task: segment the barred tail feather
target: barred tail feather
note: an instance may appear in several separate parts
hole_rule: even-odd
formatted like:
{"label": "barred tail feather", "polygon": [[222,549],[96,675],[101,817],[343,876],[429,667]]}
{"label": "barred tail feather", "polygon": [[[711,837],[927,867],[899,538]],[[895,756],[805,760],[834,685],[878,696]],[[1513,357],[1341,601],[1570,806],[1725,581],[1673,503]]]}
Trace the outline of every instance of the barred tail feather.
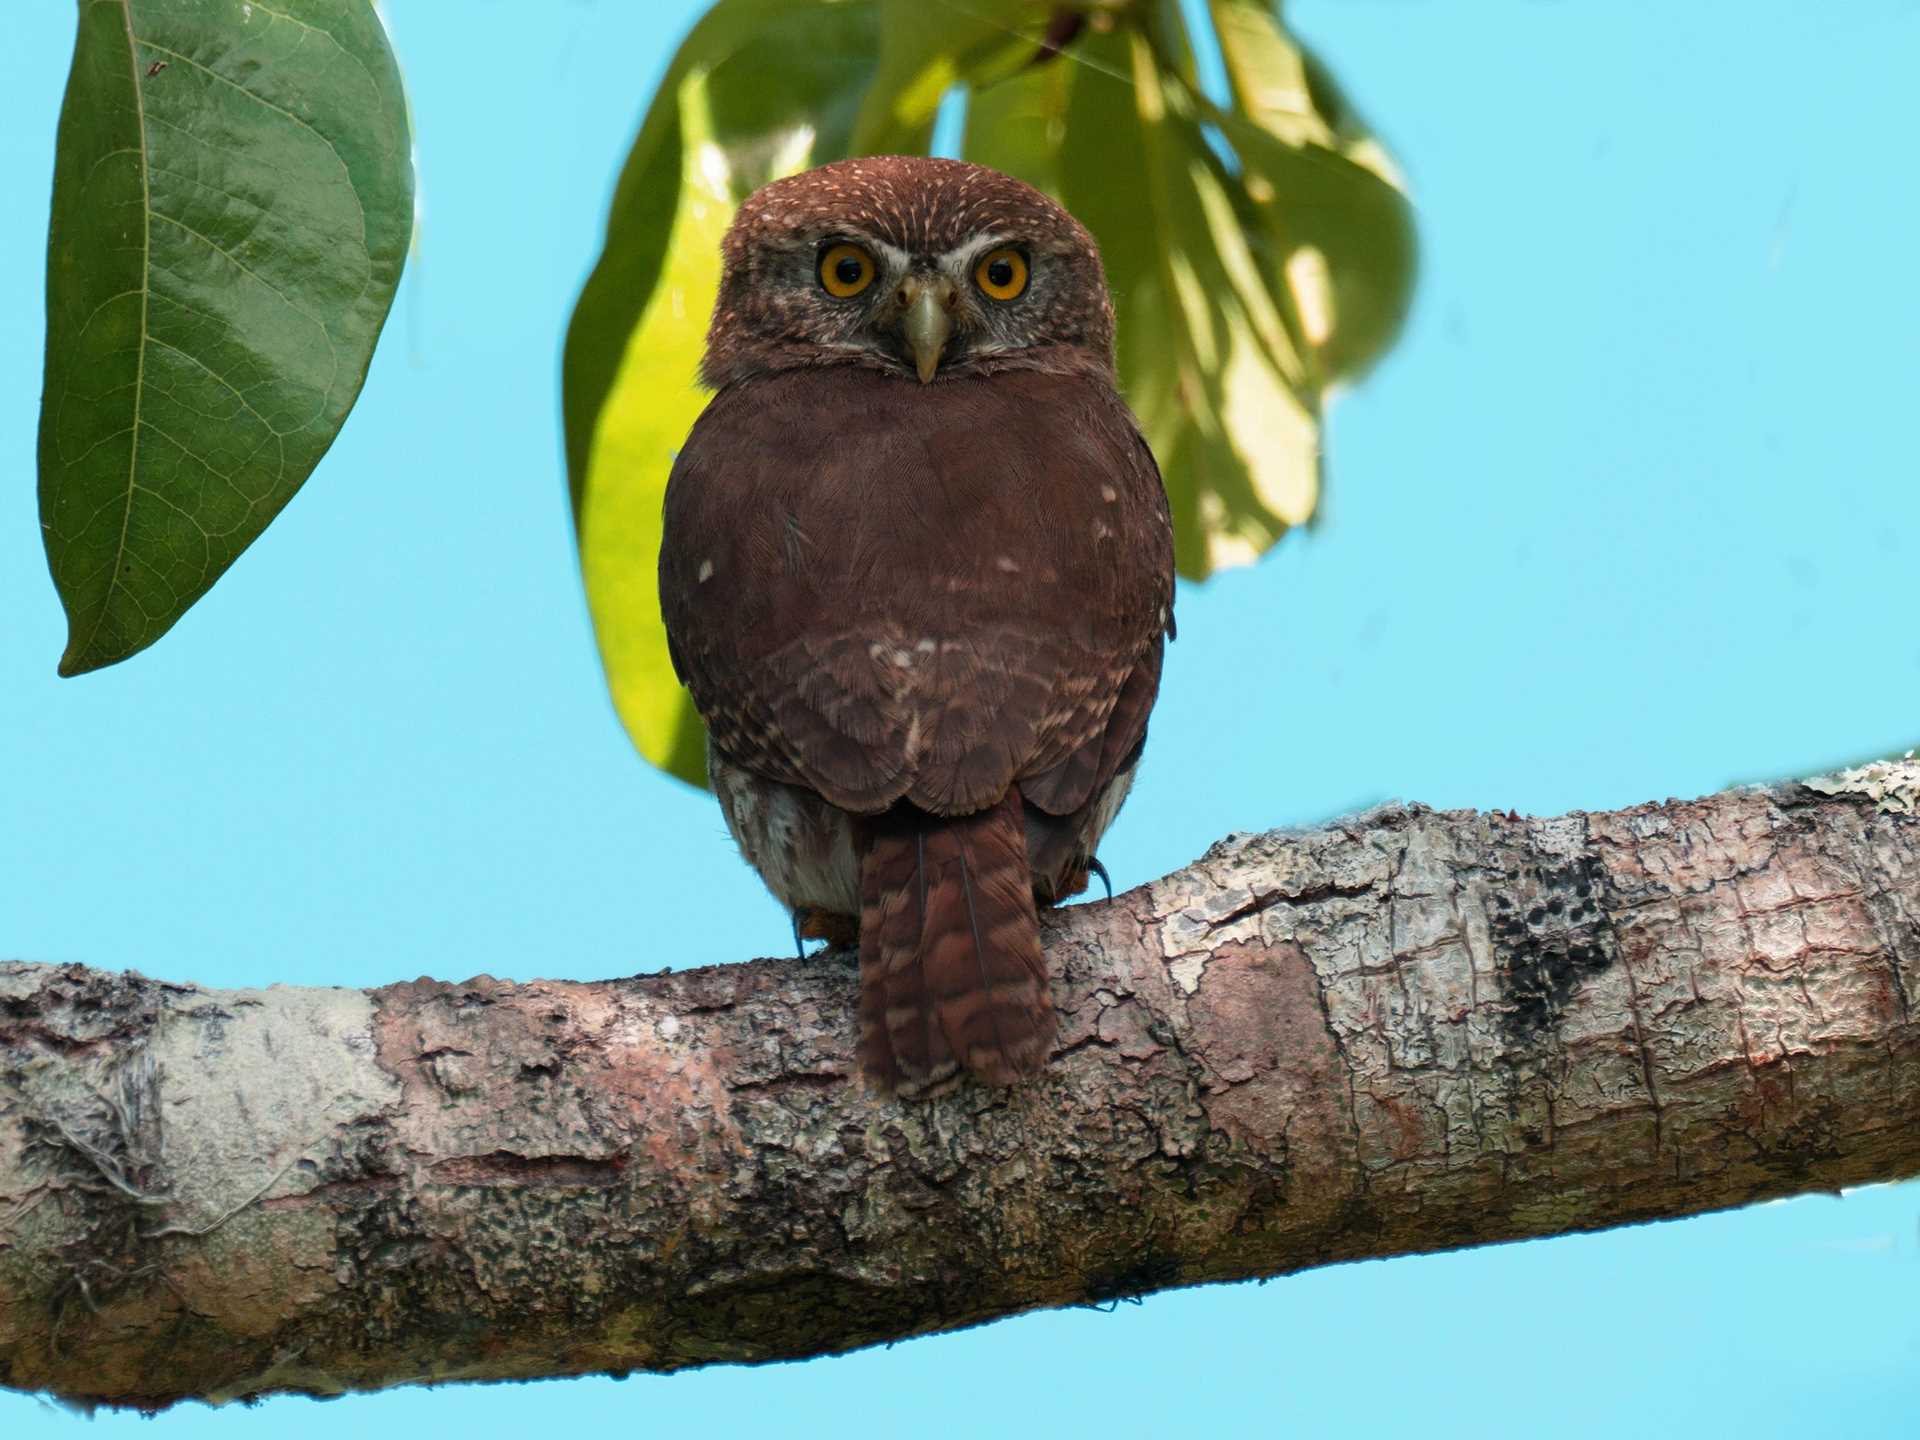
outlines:
{"label": "barred tail feather", "polygon": [[1023,805],[1015,788],[994,806],[968,816],[942,817],[905,807],[860,822],[857,835],[860,863],[860,1062],[868,1078],[884,1089],[907,1095],[926,1093],[966,1070],[988,1084],[1006,1085],[1039,1071],[1050,1051],[1056,1028],[1038,930],[1027,851]]}

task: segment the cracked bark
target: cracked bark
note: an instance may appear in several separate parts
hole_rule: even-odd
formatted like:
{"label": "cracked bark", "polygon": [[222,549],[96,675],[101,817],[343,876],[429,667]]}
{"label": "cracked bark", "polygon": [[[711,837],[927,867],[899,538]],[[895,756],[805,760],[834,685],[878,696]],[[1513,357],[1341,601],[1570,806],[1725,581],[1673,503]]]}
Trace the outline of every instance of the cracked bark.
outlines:
{"label": "cracked bark", "polygon": [[71,966],[0,965],[0,1383],[109,1405],[636,1369],[811,1356],[1053,1307],[1378,1256],[1595,1228],[1920,1172],[1920,823],[1913,765],[1692,801],[1546,819],[1390,807],[1307,833],[1228,837],[1190,868],[1113,900],[1045,918],[1062,1024],[1061,1053],[1030,1088],[900,1104],[851,1085],[855,970],[846,954],[741,964],[595,984],[416,981],[375,990],[214,991]]}

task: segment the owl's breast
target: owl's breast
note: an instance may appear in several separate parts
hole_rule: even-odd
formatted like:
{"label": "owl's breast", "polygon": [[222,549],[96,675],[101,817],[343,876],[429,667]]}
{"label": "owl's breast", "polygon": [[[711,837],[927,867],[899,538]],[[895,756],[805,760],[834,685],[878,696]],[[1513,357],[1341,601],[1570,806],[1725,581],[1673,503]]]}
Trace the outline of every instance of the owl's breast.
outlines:
{"label": "owl's breast", "polygon": [[1157,473],[1120,399],[1099,378],[1015,372],[924,385],[847,365],[784,373],[722,391],[702,416],[677,460],[666,497],[660,571],[662,611],[676,663],[720,748],[750,769],[814,787],[852,808],[877,808],[907,794],[932,808],[968,808],[1035,764],[1046,766],[1098,735],[1122,683],[1168,624],[1172,579],[1171,533]]}
{"label": "owl's breast", "polygon": [[838,608],[895,613],[924,599],[950,612],[998,597],[1019,606],[1038,588],[1068,586],[1091,600],[1129,584],[1152,584],[1171,563],[1170,535],[1159,479],[1111,385],[1095,378],[1013,371],[925,384],[849,365],[785,372],[722,392],[700,419],[675,465],[666,498],[663,570],[685,549],[696,594],[703,604],[773,607],[827,595]]}

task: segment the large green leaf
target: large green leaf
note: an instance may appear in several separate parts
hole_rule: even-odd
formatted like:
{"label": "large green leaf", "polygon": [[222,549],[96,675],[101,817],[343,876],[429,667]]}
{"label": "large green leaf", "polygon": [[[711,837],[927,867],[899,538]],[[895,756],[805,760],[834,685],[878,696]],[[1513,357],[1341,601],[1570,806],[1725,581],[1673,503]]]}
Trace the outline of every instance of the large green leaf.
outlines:
{"label": "large green leaf", "polygon": [[70,623],[61,674],[75,674],[126,658],[160,638],[289,501],[329,446],[358,394],[403,266],[413,215],[410,145],[400,80],[381,25],[364,0],[81,0],[76,48],[58,132],[49,250],[47,352],[39,446],[41,520],[50,566]]}
{"label": "large green leaf", "polygon": [[601,258],[581,295],[569,329],[563,372],[567,451],[585,588],[614,704],[638,750],[655,764],[698,785],[705,776],[704,729],[672,672],[658,607],[657,572],[662,498],[674,455],[704,403],[694,381],[719,274],[719,242],[740,200],[765,181],[844,152],[861,100],[877,64],[879,5],[870,0],[721,0],[687,39],[647,114],[616,191]]}

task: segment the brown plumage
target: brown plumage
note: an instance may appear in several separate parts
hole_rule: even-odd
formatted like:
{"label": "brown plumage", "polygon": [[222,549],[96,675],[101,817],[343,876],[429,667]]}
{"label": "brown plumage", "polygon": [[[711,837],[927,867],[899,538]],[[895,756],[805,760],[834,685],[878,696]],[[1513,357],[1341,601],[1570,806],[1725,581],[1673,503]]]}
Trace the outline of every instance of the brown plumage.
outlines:
{"label": "brown plumage", "polygon": [[[1112,382],[1110,308],[1092,239],[1054,202],[1010,178],[958,162],[897,158],[845,162],[768,186],[744,205],[725,243],[726,268],[702,374],[718,389],[675,463],[666,498],[659,584],[673,660],[708,725],[713,786],[741,850],[788,907],[858,920],[861,955],[861,1065],[882,1087],[919,1094],[964,1072],[1004,1085],[1044,1065],[1055,1029],[1034,904],[1075,892],[1137,766],[1172,620],[1172,536],[1157,468]],[[822,267],[851,244],[868,260],[864,289],[839,296]],[[995,300],[999,276],[1025,274],[1023,290]],[[988,265],[1013,249],[1022,269]]]}
{"label": "brown plumage", "polygon": [[963,1068],[992,1084],[1010,1084],[1043,1064],[1055,1027],[1039,936],[1018,787],[1010,787],[998,802],[970,814],[938,818],[902,805],[853,824],[861,870],[860,948],[862,977],[859,1053],[866,1074],[889,1084],[937,1085]]}

